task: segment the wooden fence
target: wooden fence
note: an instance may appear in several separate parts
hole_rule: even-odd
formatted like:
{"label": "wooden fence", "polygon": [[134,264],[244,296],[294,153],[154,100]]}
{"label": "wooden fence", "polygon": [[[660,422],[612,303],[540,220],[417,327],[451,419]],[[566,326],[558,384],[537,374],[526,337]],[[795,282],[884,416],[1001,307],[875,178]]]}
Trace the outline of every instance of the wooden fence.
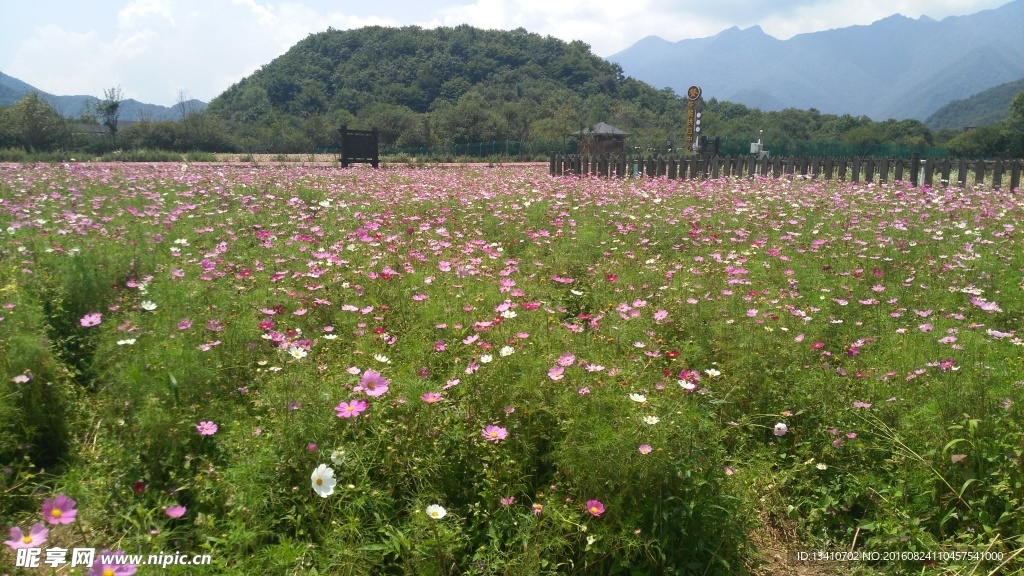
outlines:
{"label": "wooden fence", "polygon": [[[700,158],[653,157],[604,155],[599,156],[555,155],[550,156],[550,175],[584,175],[610,177],[666,177],[670,179],[711,179],[763,175],[767,177],[800,176],[815,178],[885,183],[891,177],[893,181],[909,181],[913,186],[923,185],[934,187],[937,178],[939,185],[967,186],[969,173],[973,173],[973,184],[983,184],[990,178],[993,188],[1000,189],[1008,175],[1010,190],[1016,191],[1020,186],[1021,160],[922,159],[916,154],[909,159],[898,158],[822,157],[757,158],[752,155]],[[951,181],[949,176],[955,172],[957,180]]]}

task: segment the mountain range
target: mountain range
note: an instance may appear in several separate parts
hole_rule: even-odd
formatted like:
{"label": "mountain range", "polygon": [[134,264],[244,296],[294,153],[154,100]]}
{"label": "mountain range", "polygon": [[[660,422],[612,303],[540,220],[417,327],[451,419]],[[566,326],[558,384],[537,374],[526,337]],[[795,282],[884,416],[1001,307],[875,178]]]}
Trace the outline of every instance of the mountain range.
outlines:
{"label": "mountain range", "polygon": [[1015,0],[1001,7],[939,21],[923,16],[915,20],[898,14],[864,25],[798,35],[783,41],[766,34],[759,26],[741,29],[736,26],[711,37],[670,42],[654,35],[643,39],[607,59],[621,66],[625,74],[659,88],[670,88],[683,95],[690,85],[701,85],[705,99],[715,98],[769,111],[789,108],[816,109],[824,113],[862,115],[877,121],[893,118],[925,120],[945,104],[1024,77],[1024,0]]}
{"label": "mountain range", "polygon": [[[0,106],[7,106],[15,103],[25,96],[34,92],[39,93],[41,99],[49,103],[62,115],[68,118],[78,118],[84,113],[89,113],[94,110],[94,106],[100,99],[94,96],[83,95],[59,96],[44,92],[20,80],[0,72]],[[133,99],[124,99],[121,104],[119,121],[133,121],[146,120],[150,121],[179,120],[183,116],[178,106],[170,107],[139,102]],[[190,112],[197,112],[206,108],[206,103],[194,99],[183,102],[184,108]]]}

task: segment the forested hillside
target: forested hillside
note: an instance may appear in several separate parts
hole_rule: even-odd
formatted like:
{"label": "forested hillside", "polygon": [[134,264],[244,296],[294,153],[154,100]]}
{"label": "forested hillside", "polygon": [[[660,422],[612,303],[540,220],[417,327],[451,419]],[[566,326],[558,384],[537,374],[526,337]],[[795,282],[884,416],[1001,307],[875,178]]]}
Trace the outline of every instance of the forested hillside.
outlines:
{"label": "forested hillside", "polygon": [[311,35],[278,58],[227,90],[210,104],[210,111],[226,121],[230,129],[245,141],[284,144],[286,140],[308,140],[319,146],[331,145],[334,128],[344,123],[352,127],[379,127],[384,144],[411,146],[510,139],[561,139],[574,130],[601,120],[626,127],[638,137],[664,142],[667,133],[680,126],[686,108],[671,91],[660,91],[623,75],[620,68],[592,54],[584,42],[569,43],[521,30],[497,31],[462,26],[427,30],[416,27],[393,28],[373,27],[344,31],[333,30]]}
{"label": "forested hillside", "polygon": [[977,127],[986,126],[998,123],[1008,118],[1010,114],[1010,104],[1016,94],[1024,91],[1024,78],[996,86],[961,100],[956,100],[942,107],[929,117],[926,123],[931,129]]}

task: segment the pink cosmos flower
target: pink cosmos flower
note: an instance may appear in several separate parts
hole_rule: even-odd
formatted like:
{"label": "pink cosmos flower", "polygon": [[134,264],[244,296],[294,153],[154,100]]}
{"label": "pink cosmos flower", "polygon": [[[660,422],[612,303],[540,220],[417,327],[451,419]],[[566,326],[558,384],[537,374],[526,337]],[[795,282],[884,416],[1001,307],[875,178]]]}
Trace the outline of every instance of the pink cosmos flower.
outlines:
{"label": "pink cosmos flower", "polygon": [[853,403],[853,407],[856,408],[870,408],[873,404],[860,401],[854,401]]}
{"label": "pink cosmos flower", "polygon": [[381,396],[387,392],[389,388],[389,381],[379,373],[373,370],[366,370],[361,377],[360,387],[368,396],[377,397]]}
{"label": "pink cosmos flower", "polygon": [[86,327],[98,326],[101,322],[102,313],[95,312],[84,315],[80,320],[81,326]]}
{"label": "pink cosmos flower", "polygon": [[187,509],[185,506],[179,505],[168,507],[165,512],[168,517],[176,519],[182,517],[185,513]]}
{"label": "pink cosmos flower", "polygon": [[644,444],[639,446],[638,450],[640,453],[645,455],[651,453],[653,449],[650,445],[646,444]]}
{"label": "pink cosmos flower", "polygon": [[508,432],[506,428],[493,425],[489,425],[482,430],[483,437],[488,441],[493,442],[497,442],[508,437]]}
{"label": "pink cosmos flower", "polygon": [[588,500],[586,503],[587,512],[596,517],[601,516],[605,511],[605,507],[601,501],[595,500]]}
{"label": "pink cosmos flower", "polygon": [[337,417],[345,418],[358,417],[360,413],[367,409],[368,405],[364,400],[352,400],[348,402],[342,402],[335,408]]}
{"label": "pink cosmos flower", "polygon": [[53,499],[46,499],[42,507],[42,514],[45,520],[51,524],[70,524],[75,520],[77,513],[76,502],[64,494],[60,494]]}
{"label": "pink cosmos flower", "polygon": [[515,499],[514,496],[510,496],[505,498],[501,498],[500,501],[503,506],[509,506],[513,504]]}
{"label": "pink cosmos flower", "polygon": [[556,362],[557,365],[563,367],[568,367],[574,364],[576,359],[575,355],[569,352],[567,352],[562,354]]}
{"label": "pink cosmos flower", "polygon": [[550,379],[556,381],[561,380],[564,376],[564,367],[560,366],[556,366],[549,369],[548,375]]}
{"label": "pink cosmos flower", "polygon": [[27,535],[23,533],[20,527],[15,526],[10,529],[11,540],[3,542],[13,550],[24,548],[36,548],[41,546],[48,539],[48,530],[42,522],[37,522],[32,527]]}
{"label": "pink cosmos flower", "polygon": [[429,404],[440,402],[443,398],[441,394],[434,392],[428,392],[423,394],[420,398],[423,401]]}
{"label": "pink cosmos flower", "polygon": [[203,436],[209,436],[214,434],[218,431],[218,426],[214,422],[210,421],[201,421],[196,427],[197,431]]}
{"label": "pink cosmos flower", "polygon": [[114,560],[114,557],[121,557],[127,554],[123,551],[112,552],[108,550],[104,550],[98,554],[89,572],[89,576],[129,576],[135,574],[137,569],[136,565],[126,563],[124,560]]}
{"label": "pink cosmos flower", "polygon": [[192,326],[192,321],[187,318],[180,320],[176,327],[180,330],[186,330]]}

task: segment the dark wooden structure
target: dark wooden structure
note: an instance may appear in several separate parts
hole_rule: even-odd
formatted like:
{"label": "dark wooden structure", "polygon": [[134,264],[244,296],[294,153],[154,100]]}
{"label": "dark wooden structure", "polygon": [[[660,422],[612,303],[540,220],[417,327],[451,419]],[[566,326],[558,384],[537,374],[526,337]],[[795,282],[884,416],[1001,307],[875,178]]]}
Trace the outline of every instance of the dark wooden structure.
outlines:
{"label": "dark wooden structure", "polygon": [[570,134],[579,139],[579,154],[586,155],[617,154],[624,154],[625,148],[625,138],[631,134],[603,122],[599,122],[592,126]]}
{"label": "dark wooden structure", "polygon": [[[629,156],[622,154],[582,155],[554,155],[550,156],[549,171],[550,175],[664,177],[671,179],[716,179],[726,177],[804,177],[856,182],[871,182],[904,181],[916,186],[967,186],[969,172],[973,172],[972,184],[981,184],[991,176],[993,189],[1001,189],[1006,176],[1009,176],[1009,190],[1019,190],[1022,164],[1021,160],[922,159],[916,153],[909,159],[900,158],[848,157],[779,157],[758,159],[752,155],[679,158],[675,157]],[[956,181],[950,181],[950,175],[956,169]]]}
{"label": "dark wooden structure", "polygon": [[377,129],[367,130],[349,130],[345,125],[339,129],[341,136],[341,150],[339,159],[342,168],[346,168],[353,163],[370,163],[374,169],[379,167],[379,133]]}

